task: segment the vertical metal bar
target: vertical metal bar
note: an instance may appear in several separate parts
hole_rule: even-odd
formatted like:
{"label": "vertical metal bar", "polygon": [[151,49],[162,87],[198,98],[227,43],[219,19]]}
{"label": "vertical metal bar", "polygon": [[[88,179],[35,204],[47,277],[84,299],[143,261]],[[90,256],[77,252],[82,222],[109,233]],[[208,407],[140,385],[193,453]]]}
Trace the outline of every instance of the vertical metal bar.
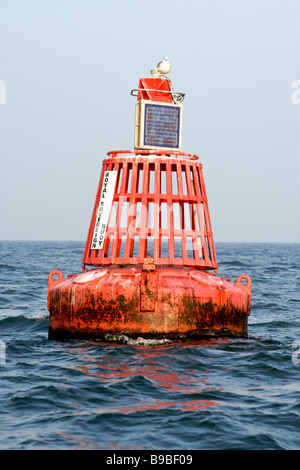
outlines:
{"label": "vertical metal bar", "polygon": [[[180,202],[181,214],[180,213],[181,221],[181,232],[182,250],[182,254],[183,262],[186,266],[189,262],[188,257],[187,247],[186,230],[185,224],[184,203],[183,201],[182,201]],[[190,189],[188,183],[188,179],[187,174],[189,165],[188,164],[188,163],[183,164],[186,177],[187,193],[189,197],[190,195]]]}
{"label": "vertical metal bar", "polygon": [[125,195],[127,176],[128,164],[127,162],[123,162],[122,176],[121,180],[120,191],[118,197],[118,205],[116,217],[115,236],[112,243],[111,256],[111,261],[114,262],[117,256],[118,258],[119,256],[122,239],[122,235],[120,233],[120,221],[122,213],[124,200],[127,199]]}
{"label": "vertical metal bar", "polygon": [[143,261],[146,255],[146,250],[148,235],[148,201],[149,193],[148,195],[149,187],[149,162],[145,159],[143,161],[143,191],[141,203],[141,217],[140,232],[139,255],[139,262],[143,263]]}
{"label": "vertical metal bar", "polygon": [[172,176],[171,165],[170,161],[167,161],[166,166],[166,181],[167,203],[167,213],[168,227],[169,249],[169,264],[174,264],[175,255],[174,232],[173,208],[173,204],[172,183]]}
{"label": "vertical metal bar", "polygon": [[132,163],[131,180],[131,188],[128,188],[130,193],[129,206],[128,211],[127,230],[127,234],[124,253],[124,262],[129,264],[129,257],[133,256],[134,241],[135,231],[136,207],[136,190],[137,180],[138,164]]}
{"label": "vertical metal bar", "polygon": [[178,194],[179,200],[182,200],[183,196],[183,189],[182,178],[182,174],[181,163],[178,163],[176,164],[177,168],[177,180]]}
{"label": "vertical metal bar", "polygon": [[[181,201],[182,202],[184,194],[183,195],[183,190],[182,171],[182,162],[178,162],[176,163],[177,175],[177,182],[178,192],[178,196],[179,208],[180,206]],[[181,229],[177,230],[177,235],[175,236],[178,236],[178,232],[181,239],[182,241],[182,223],[181,225]],[[174,220],[174,216],[173,218],[172,225],[174,232],[173,231],[175,237]],[[173,198],[173,202],[174,204],[174,200]],[[174,256],[176,256],[175,254],[174,252]],[[177,256],[175,259],[177,258],[178,260]]]}
{"label": "vertical metal bar", "polygon": [[154,262],[156,265],[159,257],[160,249],[160,205],[161,183],[161,163],[155,161],[155,179],[154,192],[155,196],[154,199]]}

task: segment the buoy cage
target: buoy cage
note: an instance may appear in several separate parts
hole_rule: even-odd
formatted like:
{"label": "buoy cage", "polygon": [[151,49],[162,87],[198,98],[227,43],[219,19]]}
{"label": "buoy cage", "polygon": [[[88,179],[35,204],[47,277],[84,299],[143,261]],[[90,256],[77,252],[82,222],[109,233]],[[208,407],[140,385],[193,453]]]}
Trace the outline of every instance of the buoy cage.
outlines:
{"label": "buoy cage", "polygon": [[[51,272],[48,279],[49,339],[94,339],[108,341],[120,341],[124,335],[132,337],[181,339],[209,336],[247,336],[247,318],[250,313],[251,295],[251,279],[246,275],[240,275],[234,284],[231,279],[217,277],[217,263],[202,167],[197,155],[168,151],[141,150],[109,151],[103,162],[98,189],[83,257],[83,273],[71,274],[65,279],[62,273],[56,270]],[[115,172],[115,185],[111,201],[109,217],[101,244],[96,247],[94,239],[105,180],[107,172]]]}

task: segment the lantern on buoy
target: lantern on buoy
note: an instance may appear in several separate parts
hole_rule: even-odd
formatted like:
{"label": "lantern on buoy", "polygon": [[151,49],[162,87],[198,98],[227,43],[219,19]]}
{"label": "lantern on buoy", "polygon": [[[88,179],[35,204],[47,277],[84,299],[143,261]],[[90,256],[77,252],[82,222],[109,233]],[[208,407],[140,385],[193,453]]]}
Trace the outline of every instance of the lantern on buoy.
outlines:
{"label": "lantern on buoy", "polygon": [[188,337],[247,335],[247,318],[250,312],[251,292],[251,279],[246,275],[240,275],[234,284],[230,279],[217,277],[217,263],[209,210],[202,168],[197,155],[181,152],[182,106],[184,94],[175,92],[170,80],[166,75],[169,66],[164,62],[151,72],[151,78],[141,78],[137,89],[130,93],[136,97],[135,145],[133,150],[110,151],[103,162],[101,174],[83,257],[82,273],[69,275],[66,280],[60,271],[52,271],[49,276],[48,287],[48,307],[50,314],[49,339],[85,338],[117,341],[123,335],[133,337],[182,339]]}

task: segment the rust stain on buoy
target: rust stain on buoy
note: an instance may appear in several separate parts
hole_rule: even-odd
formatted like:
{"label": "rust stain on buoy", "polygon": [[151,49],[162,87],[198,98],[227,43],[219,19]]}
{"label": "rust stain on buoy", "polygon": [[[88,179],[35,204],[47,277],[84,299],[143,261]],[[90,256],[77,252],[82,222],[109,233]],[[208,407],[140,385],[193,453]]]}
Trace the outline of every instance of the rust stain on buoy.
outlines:
{"label": "rust stain on buoy", "polygon": [[[157,266],[154,272],[144,272],[140,265],[121,267],[117,266],[106,269],[99,269],[72,276],[65,280],[61,279],[50,289],[49,300],[51,307],[49,338],[95,338],[105,340],[117,340],[120,335],[166,338],[177,338],[209,336],[247,336],[247,317],[249,313],[249,307],[251,283],[250,279],[243,276],[248,282],[244,287],[238,280],[233,284],[227,280],[218,278],[214,275],[188,268]],[[51,273],[48,280],[51,286]]]}

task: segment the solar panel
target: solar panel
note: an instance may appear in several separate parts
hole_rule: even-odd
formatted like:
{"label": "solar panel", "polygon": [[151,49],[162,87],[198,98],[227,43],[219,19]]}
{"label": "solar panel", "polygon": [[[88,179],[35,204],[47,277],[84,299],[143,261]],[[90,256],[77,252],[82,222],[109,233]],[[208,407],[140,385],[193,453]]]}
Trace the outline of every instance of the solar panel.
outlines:
{"label": "solar panel", "polygon": [[181,119],[182,105],[150,103],[142,100],[137,103],[137,118],[136,141],[136,147],[141,148],[155,148],[180,150],[181,144]]}

